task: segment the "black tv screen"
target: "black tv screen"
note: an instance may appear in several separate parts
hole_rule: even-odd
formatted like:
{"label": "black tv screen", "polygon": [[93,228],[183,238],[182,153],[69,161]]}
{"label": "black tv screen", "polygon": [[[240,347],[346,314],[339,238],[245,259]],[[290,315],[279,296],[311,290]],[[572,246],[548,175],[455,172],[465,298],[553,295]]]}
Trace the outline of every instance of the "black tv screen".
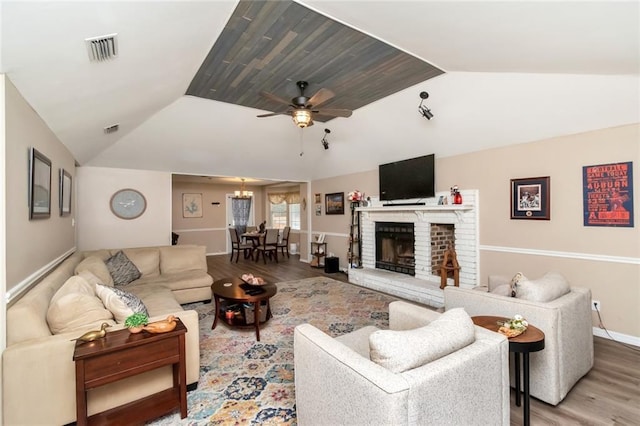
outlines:
{"label": "black tv screen", "polygon": [[379,182],[380,200],[385,201],[435,197],[434,153],[425,156],[379,165]]}

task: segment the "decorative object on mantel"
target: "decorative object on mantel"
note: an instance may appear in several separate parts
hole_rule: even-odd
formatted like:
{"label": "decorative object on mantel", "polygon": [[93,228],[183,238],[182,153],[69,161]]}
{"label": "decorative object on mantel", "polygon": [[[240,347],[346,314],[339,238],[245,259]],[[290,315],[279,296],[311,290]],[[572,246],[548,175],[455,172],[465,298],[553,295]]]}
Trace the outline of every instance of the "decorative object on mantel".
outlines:
{"label": "decorative object on mantel", "polygon": [[454,286],[459,287],[459,274],[460,268],[454,248],[450,245],[444,254],[444,258],[441,266],[440,271],[441,282],[440,289],[444,289],[447,284],[447,280],[449,272],[453,273]]}
{"label": "decorative object on mantel", "polygon": [[502,323],[498,323],[500,326],[498,330],[499,333],[504,335],[509,338],[515,337],[525,332],[528,326],[528,322],[520,315],[516,314],[513,318],[507,320]]}
{"label": "decorative object on mantel", "polygon": [[360,190],[356,190],[352,192],[349,192],[348,195],[348,200],[351,201],[360,201],[364,198],[364,194],[359,191]]}
{"label": "decorative object on mantel", "polygon": [[148,316],[143,313],[135,313],[127,317],[124,324],[128,329],[131,333],[138,333],[142,331],[144,327],[148,324]]}
{"label": "decorative object on mantel", "polygon": [[150,323],[143,327],[143,330],[155,334],[169,332],[175,329],[176,325],[177,325],[176,320],[176,316],[170,315],[164,320],[158,321]]}
{"label": "decorative object on mantel", "polygon": [[452,198],[452,204],[461,205],[463,202],[462,196],[457,185],[454,185],[450,190]]}
{"label": "decorative object on mantel", "polygon": [[72,341],[75,340],[83,342],[89,342],[105,337],[107,332],[106,329],[111,326],[105,322],[101,324],[101,330],[90,331],[85,333],[76,339],[72,339]]}

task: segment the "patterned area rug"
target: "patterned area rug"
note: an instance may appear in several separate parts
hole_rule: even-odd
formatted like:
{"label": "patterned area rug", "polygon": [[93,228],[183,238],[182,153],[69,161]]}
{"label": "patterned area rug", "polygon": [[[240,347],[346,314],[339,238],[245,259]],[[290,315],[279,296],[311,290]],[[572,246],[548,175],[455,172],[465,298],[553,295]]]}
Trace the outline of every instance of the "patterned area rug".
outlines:
{"label": "patterned area rug", "polygon": [[388,328],[388,304],[396,298],[363,288],[324,277],[277,283],[278,293],[271,300],[272,318],[260,329],[261,342],[256,342],[254,329],[232,329],[220,321],[215,330],[211,330],[214,314],[213,304],[197,303],[182,306],[199,312],[200,323],[200,355],[201,363],[198,389],[188,393],[188,417],[182,420],[177,413],[161,418],[149,424],[156,425],[247,425],[253,424],[296,425],[293,359],[293,332],[296,324],[309,323],[332,336],[342,335],[367,325],[375,325],[381,328]]}

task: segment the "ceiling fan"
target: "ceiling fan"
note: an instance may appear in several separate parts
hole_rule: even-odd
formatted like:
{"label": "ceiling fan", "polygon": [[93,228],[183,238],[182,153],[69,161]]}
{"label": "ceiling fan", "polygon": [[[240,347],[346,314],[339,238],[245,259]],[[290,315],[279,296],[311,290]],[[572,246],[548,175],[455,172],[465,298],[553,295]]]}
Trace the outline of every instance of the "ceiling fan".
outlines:
{"label": "ceiling fan", "polygon": [[271,113],[256,116],[260,118],[286,114],[292,116],[293,121],[298,127],[303,128],[313,125],[312,113],[336,117],[342,117],[347,118],[352,115],[352,111],[347,109],[317,109],[318,106],[336,96],[331,90],[323,88],[318,91],[310,98],[303,94],[308,85],[307,81],[298,81],[296,84],[300,91],[300,96],[292,98],[290,102],[268,92],[261,92],[261,95],[281,104],[287,105],[287,109],[277,110]]}

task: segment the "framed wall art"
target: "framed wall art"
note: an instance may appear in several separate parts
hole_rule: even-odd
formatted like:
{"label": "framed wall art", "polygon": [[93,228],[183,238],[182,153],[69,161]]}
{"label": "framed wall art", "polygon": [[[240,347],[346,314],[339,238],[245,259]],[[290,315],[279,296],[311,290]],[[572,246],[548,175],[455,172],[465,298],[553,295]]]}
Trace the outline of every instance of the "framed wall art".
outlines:
{"label": "framed wall art", "polygon": [[527,178],[511,179],[511,219],[527,219],[550,220],[550,176],[544,177]]}
{"label": "framed wall art", "polygon": [[71,213],[72,191],[72,178],[70,173],[63,169],[60,169],[59,174],[59,202],[60,216],[69,216]]}
{"label": "framed wall art", "polygon": [[321,202],[321,193],[317,193],[315,194],[314,203],[316,204],[320,204]]}
{"label": "framed wall art", "polygon": [[203,218],[202,201],[202,193],[183,193],[183,218]]}
{"label": "framed wall art", "polygon": [[633,195],[632,162],[603,164],[583,167],[583,226],[634,227]]}
{"label": "framed wall art", "polygon": [[339,193],[333,193],[325,195],[325,214],[330,215],[339,215],[344,214],[344,191]]}
{"label": "framed wall art", "polygon": [[51,161],[45,156],[34,148],[31,148],[30,152],[29,173],[29,219],[45,219],[50,217],[51,211]]}

